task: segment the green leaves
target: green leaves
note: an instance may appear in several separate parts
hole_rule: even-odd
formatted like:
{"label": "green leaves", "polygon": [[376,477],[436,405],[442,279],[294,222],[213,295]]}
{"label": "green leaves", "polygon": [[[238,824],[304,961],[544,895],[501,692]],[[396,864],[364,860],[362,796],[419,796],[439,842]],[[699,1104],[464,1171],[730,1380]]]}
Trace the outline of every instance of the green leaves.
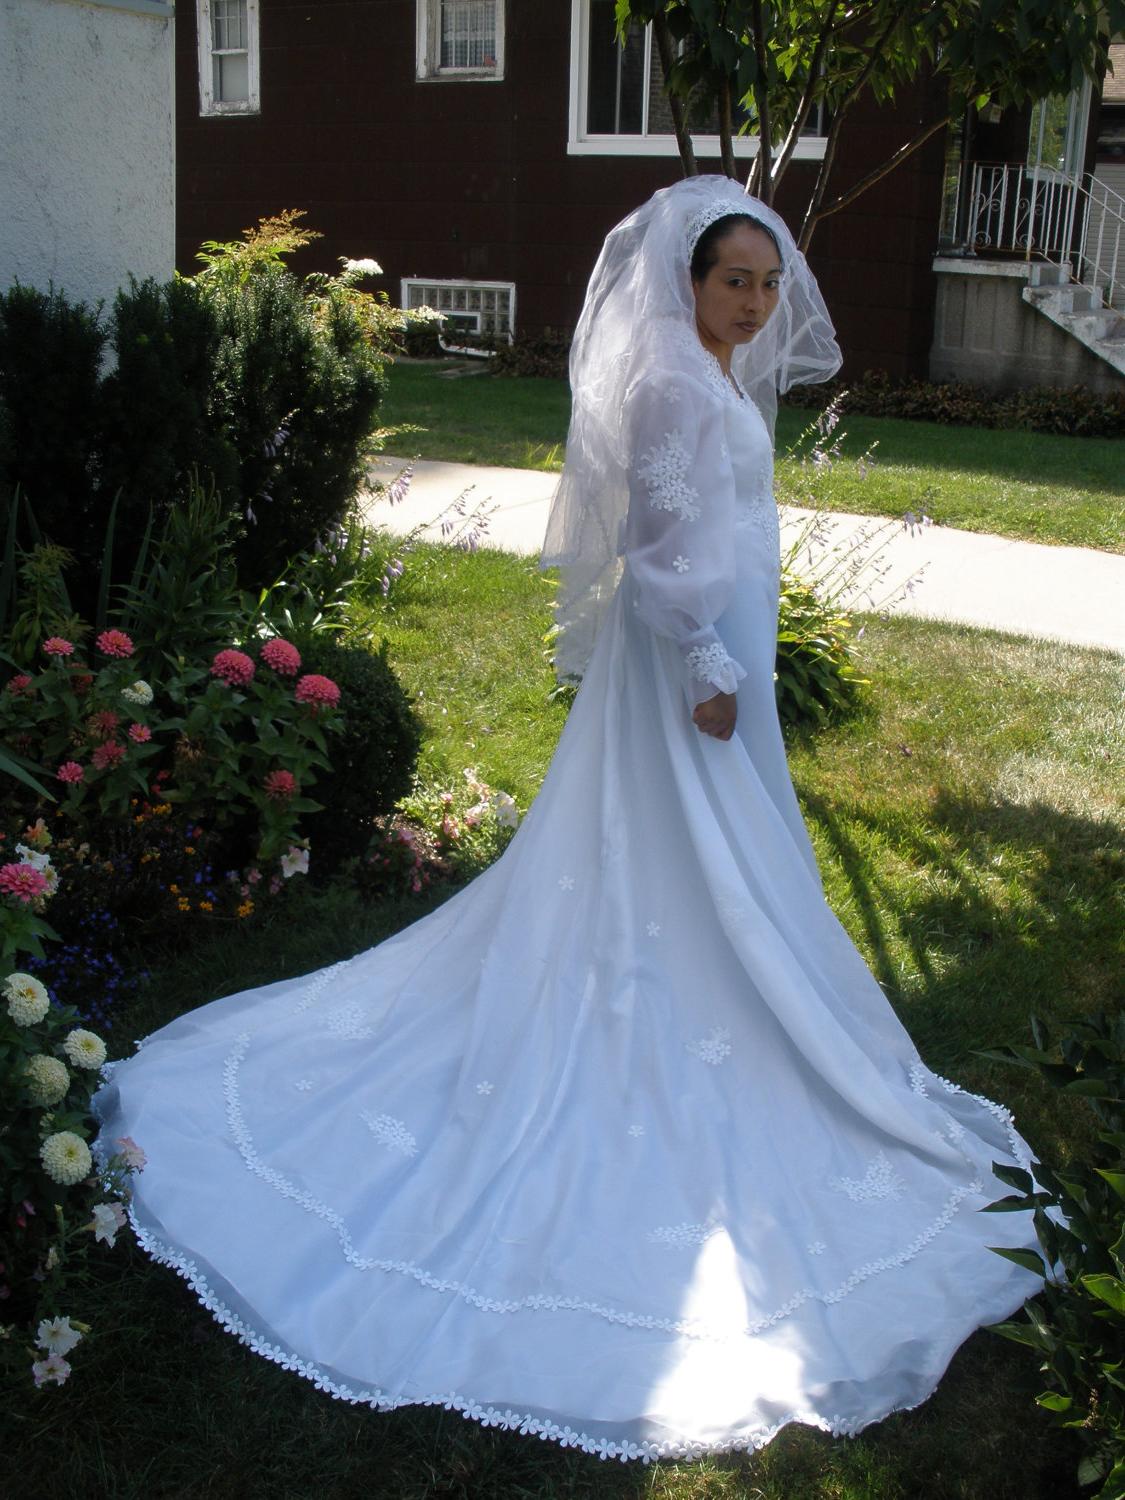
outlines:
{"label": "green leaves", "polygon": [[1018,1066],[1032,1067],[1061,1092],[1085,1099],[1102,1127],[1085,1157],[1059,1171],[1034,1162],[1031,1173],[1005,1166],[994,1167],[997,1176],[1021,1193],[987,1206],[994,1212],[1033,1206],[1033,1223],[1045,1257],[1023,1249],[992,1248],[1005,1257],[1045,1278],[1044,1291],[1024,1308],[1025,1321],[994,1325],[993,1332],[1036,1350],[1052,1386],[1036,1402],[1058,1424],[1081,1431],[1089,1450],[1079,1469],[1079,1484],[1103,1483],[1102,1500],[1119,1500],[1125,1489],[1125,1159],[1125,1015],[1077,1017],[1056,1042],[1040,1018],[1031,1017],[1032,1047],[1008,1047],[989,1055]]}

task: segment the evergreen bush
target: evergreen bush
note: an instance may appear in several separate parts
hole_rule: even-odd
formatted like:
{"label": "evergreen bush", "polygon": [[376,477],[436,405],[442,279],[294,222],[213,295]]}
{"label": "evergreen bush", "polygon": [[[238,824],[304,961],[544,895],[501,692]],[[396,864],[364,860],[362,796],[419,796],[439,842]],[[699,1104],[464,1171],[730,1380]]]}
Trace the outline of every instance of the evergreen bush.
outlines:
{"label": "evergreen bush", "polygon": [[318,880],[330,876],[348,859],[365,853],[375,831],[375,820],[391,811],[397,801],[410,791],[421,740],[420,724],[407,697],[388,663],[385,646],[377,653],[361,647],[340,645],[322,635],[304,653],[304,669],[330,677],[340,687],[343,730],[334,736],[331,751],[331,769],[318,777],[314,794],[324,811],[308,815],[304,821],[313,853],[310,868]]}

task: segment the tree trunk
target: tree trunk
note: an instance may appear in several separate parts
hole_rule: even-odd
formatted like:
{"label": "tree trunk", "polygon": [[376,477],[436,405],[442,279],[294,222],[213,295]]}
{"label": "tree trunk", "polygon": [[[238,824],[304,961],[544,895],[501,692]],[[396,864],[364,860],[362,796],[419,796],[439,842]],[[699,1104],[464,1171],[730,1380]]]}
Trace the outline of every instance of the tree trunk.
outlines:
{"label": "tree trunk", "polygon": [[730,76],[722,80],[718,101],[721,161],[723,171],[728,177],[737,178],[738,174],[733,148],[732,96]]}
{"label": "tree trunk", "polygon": [[691,135],[687,127],[683,99],[670,91],[669,82],[675,61],[674,49],[668,29],[666,13],[662,10],[656,13],[653,22],[653,32],[657,45],[664,82],[665,92],[669,100],[675,135],[685,177],[698,175],[698,166],[694,151]]}
{"label": "tree trunk", "polygon": [[763,26],[762,0],[753,0],[751,15],[753,30],[753,41],[756,63],[756,76],[753,90],[758,121],[757,196],[768,205],[772,204],[774,187],[772,167],[772,134],[768,87],[768,61]]}

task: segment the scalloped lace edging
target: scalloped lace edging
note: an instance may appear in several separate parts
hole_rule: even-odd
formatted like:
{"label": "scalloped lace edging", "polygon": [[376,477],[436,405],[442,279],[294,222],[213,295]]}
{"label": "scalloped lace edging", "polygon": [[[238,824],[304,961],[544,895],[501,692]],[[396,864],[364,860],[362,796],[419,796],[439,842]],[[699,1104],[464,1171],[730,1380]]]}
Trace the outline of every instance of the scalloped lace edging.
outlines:
{"label": "scalloped lace edging", "polygon": [[711,1342],[729,1343],[760,1334],[812,1301],[828,1306],[838,1302],[876,1274],[901,1267],[914,1258],[951,1223],[963,1199],[983,1189],[978,1178],[954,1189],[937,1216],[900,1251],[865,1262],[831,1290],[803,1287],[772,1312],[734,1331],[717,1332],[695,1320],[679,1320],[626,1311],[579,1297],[543,1294],[507,1299],[492,1298],[459,1281],[440,1278],[413,1262],[361,1256],[340,1214],[260,1159],[242,1112],[237,1075],[253,1038],[245,1031],[237,1037],[223,1067],[228,1126],[246,1168],[281,1195],[327,1223],[335,1233],[345,1260],[357,1270],[401,1274],[432,1290],[454,1296],[481,1311],[496,1314],[512,1314],[524,1311],[586,1312],[611,1323]]}
{"label": "scalloped lace edging", "polygon": [[757,1450],[767,1445],[784,1427],[795,1422],[811,1426],[835,1436],[851,1436],[891,1412],[860,1419],[795,1410],[768,1427],[712,1445],[686,1439],[640,1443],[592,1437],[578,1430],[511,1409],[486,1406],[451,1391],[407,1399],[393,1398],[377,1388],[355,1389],[333,1380],[311,1361],[304,1360],[262,1337],[218,1298],[194,1262],[174,1251],[139,1222],[131,1205],[128,1211],[129,1222],[142,1249],[157,1263],[169,1267],[186,1281],[200,1302],[223,1328],[258,1355],[306,1379],[335,1398],[383,1412],[407,1406],[442,1406],[486,1427],[496,1427],[556,1442],[608,1460],[651,1462],[668,1458],[691,1460],[718,1453]]}

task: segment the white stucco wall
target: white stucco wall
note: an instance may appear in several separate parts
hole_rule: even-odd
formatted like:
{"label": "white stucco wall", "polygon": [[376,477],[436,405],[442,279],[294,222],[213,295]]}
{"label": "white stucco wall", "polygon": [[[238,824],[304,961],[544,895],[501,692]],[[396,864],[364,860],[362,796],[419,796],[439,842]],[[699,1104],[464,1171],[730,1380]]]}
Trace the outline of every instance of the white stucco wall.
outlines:
{"label": "white stucco wall", "polygon": [[87,0],[0,0],[0,290],[16,280],[45,289],[51,280],[72,299],[109,302],[130,273],[167,279],[174,267],[174,166],[173,23],[170,6],[142,0],[103,4]]}

